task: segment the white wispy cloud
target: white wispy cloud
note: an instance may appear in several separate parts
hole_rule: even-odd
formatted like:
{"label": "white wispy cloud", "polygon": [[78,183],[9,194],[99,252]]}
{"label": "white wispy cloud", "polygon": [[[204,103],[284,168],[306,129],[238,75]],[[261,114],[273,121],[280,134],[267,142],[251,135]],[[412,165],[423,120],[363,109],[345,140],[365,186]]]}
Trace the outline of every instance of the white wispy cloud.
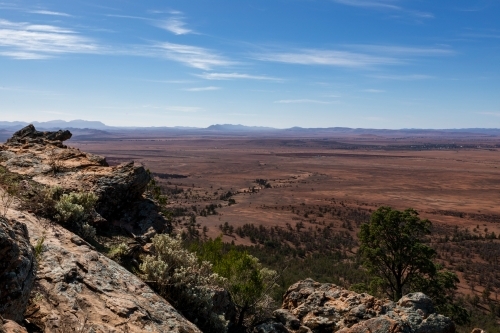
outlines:
{"label": "white wispy cloud", "polygon": [[420,18],[425,19],[429,19],[434,18],[434,15],[431,13],[408,9],[405,8],[400,5],[398,0],[330,0],[339,4],[356,7],[368,9],[383,10],[395,11]]}
{"label": "white wispy cloud", "polygon": [[456,52],[452,49],[448,47],[425,47],[411,46],[389,45],[377,45],[369,44],[365,45],[359,44],[353,44],[351,45],[347,45],[345,46],[353,49],[360,50],[377,54],[382,54],[392,56],[392,57],[401,55],[408,56],[441,56],[454,55]]}
{"label": "white wispy cloud", "polygon": [[225,80],[242,79],[259,80],[282,81],[282,79],[267,76],[263,75],[255,75],[240,73],[201,73],[203,74],[196,75],[196,76],[209,80]]}
{"label": "white wispy cloud", "polygon": [[362,90],[363,92],[374,93],[384,93],[385,91],[386,90],[374,89],[366,89]]}
{"label": "white wispy cloud", "polygon": [[274,101],[274,103],[287,104],[305,103],[320,104],[329,104],[332,102],[323,101],[319,100],[305,99],[293,99],[289,100],[282,100]]}
{"label": "white wispy cloud", "polygon": [[53,11],[45,10],[31,10],[33,11],[29,11],[29,13],[37,14],[46,15],[58,16],[71,17],[72,15],[65,13]]}
{"label": "white wispy cloud", "polygon": [[402,62],[396,58],[392,57],[365,54],[346,51],[309,49],[303,49],[298,51],[286,52],[266,53],[257,55],[254,57],[258,60],[293,64],[310,65],[321,65],[345,67],[365,67],[383,64],[397,64]]}
{"label": "white wispy cloud", "polygon": [[[35,60],[46,59],[51,58],[51,56],[43,54],[30,52],[14,51],[0,51],[0,56],[3,56],[15,59],[22,60]],[[1,36],[1,31],[0,34]]]}
{"label": "white wispy cloud", "polygon": [[163,22],[160,22],[156,24],[159,27],[166,30],[171,32],[177,35],[182,35],[192,33],[194,32],[190,29],[186,27],[186,24],[181,17],[173,17],[175,18],[170,18]]}
{"label": "white wispy cloud", "polygon": [[384,9],[399,10],[403,9],[399,6],[394,4],[394,1],[380,1],[360,0],[331,0],[334,2],[345,5],[358,7],[371,8]]}
{"label": "white wispy cloud", "polygon": [[145,17],[129,15],[111,14],[107,14],[106,16],[108,17],[123,18],[131,19],[140,20],[150,21],[152,19]]}
{"label": "white wispy cloud", "polygon": [[199,47],[187,45],[164,42],[162,43],[158,43],[154,46],[160,51],[160,54],[167,58],[184,64],[188,66],[204,70],[210,70],[215,67],[234,65],[236,63],[207,49]]}
{"label": "white wispy cloud", "polygon": [[433,79],[436,77],[435,76],[420,74],[397,75],[386,75],[383,74],[379,75],[370,75],[369,77],[380,79],[391,80],[411,81],[416,80],[420,80]]}
{"label": "white wispy cloud", "polygon": [[23,22],[13,22],[0,19],[0,55],[17,59],[46,59],[58,54],[69,53],[98,53],[102,51],[101,47],[97,43],[91,39],[80,35],[74,31],[68,29],[50,25],[35,25]]}
{"label": "white wispy cloud", "polygon": [[198,92],[203,91],[211,91],[218,90],[222,89],[220,87],[212,86],[209,86],[205,87],[199,87],[183,89],[186,91]]}
{"label": "white wispy cloud", "polygon": [[299,49],[283,51],[270,51],[257,54],[253,56],[256,60],[305,65],[317,65],[358,68],[367,67],[371,67],[379,65],[391,65],[407,63],[413,58],[418,57],[447,56],[454,55],[455,51],[449,47],[427,47],[396,45],[348,44],[350,45],[340,45],[338,49],[329,50],[321,49]]}

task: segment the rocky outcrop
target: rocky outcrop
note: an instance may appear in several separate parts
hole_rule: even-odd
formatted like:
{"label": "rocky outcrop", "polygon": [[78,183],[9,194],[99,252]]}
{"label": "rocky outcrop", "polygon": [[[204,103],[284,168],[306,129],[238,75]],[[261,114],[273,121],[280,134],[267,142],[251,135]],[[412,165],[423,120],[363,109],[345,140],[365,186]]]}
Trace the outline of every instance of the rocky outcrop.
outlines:
{"label": "rocky outcrop", "polygon": [[37,131],[34,126],[30,124],[22,129],[14,133],[12,137],[7,141],[8,144],[13,145],[40,144],[45,144],[49,143],[54,145],[61,146],[63,141],[69,140],[72,135],[68,130],[61,130],[54,132],[45,132]]}
{"label": "rocky outcrop", "polygon": [[0,216],[0,303],[0,314],[3,318],[18,321],[23,320],[23,313],[28,303],[29,297],[35,278],[35,259],[32,246],[30,245],[28,231],[25,224],[14,221],[10,221]]}
{"label": "rocky outcrop", "polygon": [[431,300],[425,295],[421,293],[408,294],[396,303],[386,300],[381,300],[367,294],[360,294],[344,289],[333,284],[321,284],[310,279],[306,279],[291,286],[284,295],[282,308],[274,312],[275,319],[258,325],[254,329],[254,333],[281,332],[319,333],[329,332],[350,333],[451,333],[455,332],[455,326],[451,319],[435,313]]}
{"label": "rocky outcrop", "polygon": [[125,163],[111,169],[109,173],[93,180],[92,191],[99,196],[99,201],[96,208],[99,213],[105,217],[109,218],[124,210],[130,203],[140,200],[151,178],[144,168],[145,167],[135,165],[134,162]]}
{"label": "rocky outcrop", "polygon": [[95,208],[99,214],[95,220],[95,226],[104,228],[114,226],[118,226],[133,234],[142,236],[147,233],[146,239],[157,232],[164,232],[170,230],[170,225],[151,202],[141,198],[150,180],[150,175],[142,165],[132,162],[110,167],[104,158],[100,156],[83,152],[78,149],[65,146],[62,142],[72,137],[70,131],[44,132],[37,131],[32,124],[15,133],[4,145],[0,145],[0,163],[10,171],[30,178],[39,183],[49,186],[60,186],[68,192],[73,191],[92,191],[99,197]]}
{"label": "rocky outcrop", "polygon": [[[55,332],[159,332],[200,333],[199,329],[187,320],[166,301],[155,293],[147,284],[115,262],[96,251],[93,246],[61,226],[34,214],[34,210],[19,211],[15,206],[6,211],[11,220],[23,223],[0,220],[0,315],[7,319],[21,320],[24,312],[26,323],[46,333]],[[65,192],[78,191],[93,191],[98,197],[97,209],[99,213],[94,218],[94,224],[117,225],[145,240],[158,231],[165,231],[166,221],[151,201],[141,198],[151,177],[141,164],[128,163],[109,168],[104,158],[62,145],[63,141],[72,137],[68,131],[39,132],[31,125],[17,132],[6,144],[0,146],[0,164],[10,172],[20,175],[19,187],[24,194],[39,191],[39,184],[50,186],[60,186]],[[33,284],[33,255],[28,236],[28,230],[31,237],[31,243],[41,243],[36,280]],[[20,328],[12,326],[12,333]],[[10,325],[7,321],[3,329]]]}
{"label": "rocky outcrop", "polygon": [[198,328],[183,317],[166,301],[155,293],[147,284],[118,264],[94,250],[92,246],[74,234],[60,226],[23,212],[20,218],[25,222],[32,238],[32,243],[44,238],[35,285],[31,293],[31,299],[25,314],[25,318],[44,332],[125,332],[158,332],[199,333]]}

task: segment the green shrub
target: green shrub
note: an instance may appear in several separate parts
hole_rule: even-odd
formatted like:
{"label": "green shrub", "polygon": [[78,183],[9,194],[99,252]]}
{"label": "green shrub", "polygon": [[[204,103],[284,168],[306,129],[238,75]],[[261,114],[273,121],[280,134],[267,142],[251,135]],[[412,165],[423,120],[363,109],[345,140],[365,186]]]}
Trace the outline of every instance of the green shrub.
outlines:
{"label": "green shrub", "polygon": [[195,247],[201,258],[210,261],[213,265],[213,271],[224,278],[223,285],[229,291],[238,311],[237,327],[241,327],[245,325],[249,326],[265,318],[270,316],[275,305],[270,293],[277,287],[276,282],[279,276],[276,271],[263,267],[258,259],[244,251],[233,248],[228,251],[224,251],[224,245],[220,236],[214,240],[210,240]]}
{"label": "green shrub", "polygon": [[222,313],[217,313],[213,306],[213,290],[224,281],[220,276],[212,271],[212,265],[207,261],[199,261],[195,254],[183,248],[181,236],[174,238],[165,234],[155,236],[152,240],[154,255],[149,255],[144,258],[140,268],[144,279],[152,285],[163,296],[173,303],[186,317],[194,322],[205,332],[226,332],[228,323]]}
{"label": "green shrub", "polygon": [[109,251],[108,254],[109,257],[118,261],[120,261],[124,258],[127,253],[129,249],[127,245],[124,243],[120,243],[120,244],[112,246]]}
{"label": "green shrub", "polygon": [[71,228],[84,239],[90,240],[94,240],[96,235],[96,229],[87,223],[92,220],[92,216],[94,212],[94,206],[97,201],[97,196],[91,192],[73,192],[69,194],[62,194],[59,199],[55,204],[55,209],[57,213],[55,217],[58,221],[66,225]]}

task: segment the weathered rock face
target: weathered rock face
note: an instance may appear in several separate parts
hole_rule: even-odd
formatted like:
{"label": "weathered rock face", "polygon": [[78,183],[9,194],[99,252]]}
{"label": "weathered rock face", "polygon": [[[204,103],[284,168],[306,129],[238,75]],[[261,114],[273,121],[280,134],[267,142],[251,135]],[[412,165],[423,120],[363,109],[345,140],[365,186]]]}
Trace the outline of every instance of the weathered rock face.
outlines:
{"label": "weathered rock face", "polygon": [[99,197],[95,210],[105,219],[100,218],[96,220],[97,224],[105,227],[108,220],[136,235],[142,235],[146,233],[168,231],[170,226],[163,216],[156,210],[155,205],[148,204],[148,200],[143,200],[142,196],[150,180],[150,176],[143,166],[132,162],[110,167],[103,157],[83,152],[78,149],[64,146],[61,142],[72,137],[70,131],[43,132],[37,131],[32,124],[14,134],[4,145],[0,145],[0,164],[12,172],[30,177],[36,182],[49,186],[59,186],[68,191],[92,191]]}
{"label": "weathered rock face", "polygon": [[21,326],[17,323],[11,320],[7,320],[3,319],[0,315],[0,333],[27,333],[27,330],[23,327]]}
{"label": "weathered rock face", "polygon": [[358,294],[332,284],[320,284],[310,279],[306,279],[291,286],[284,295],[282,309],[274,311],[275,321],[270,321],[257,326],[254,330],[255,333],[278,332],[322,333],[327,332],[356,333],[425,333],[455,333],[455,327],[451,319],[435,313],[431,300],[425,295],[421,293],[415,293],[404,296],[398,303],[380,300],[366,294]]}
{"label": "weathered rock face", "polygon": [[109,175],[104,175],[94,180],[92,189],[99,197],[99,201],[96,210],[104,217],[109,218],[121,211],[133,202],[139,200],[144,192],[151,178],[142,165],[136,165],[132,162],[129,163],[125,163],[111,169]]}
{"label": "weathered rock face", "polygon": [[176,311],[169,303],[159,296],[141,280],[118,264],[96,251],[85,241],[59,225],[54,225],[23,212],[23,218],[34,242],[44,236],[43,250],[40,259],[36,282],[31,294],[31,300],[24,317],[45,332],[71,332],[76,330],[80,332],[153,332],[200,333],[199,329]]}
{"label": "weathered rock face", "polygon": [[18,321],[23,320],[23,313],[28,303],[29,297],[35,278],[35,259],[32,246],[30,245],[28,231],[25,224],[0,217],[0,314],[3,318]]}

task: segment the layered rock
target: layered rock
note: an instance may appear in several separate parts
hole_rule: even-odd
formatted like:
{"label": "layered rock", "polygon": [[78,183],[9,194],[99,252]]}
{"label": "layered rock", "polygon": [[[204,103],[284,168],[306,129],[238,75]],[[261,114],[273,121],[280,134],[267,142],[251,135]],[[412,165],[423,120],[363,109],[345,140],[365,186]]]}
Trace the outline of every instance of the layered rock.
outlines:
{"label": "layered rock", "polygon": [[30,178],[39,183],[49,186],[59,186],[68,191],[92,191],[99,197],[95,208],[99,214],[95,221],[98,227],[119,226],[136,235],[142,235],[148,232],[148,237],[157,232],[169,231],[170,225],[150,201],[141,198],[150,180],[150,175],[142,165],[132,162],[110,167],[103,157],[85,152],[63,145],[63,141],[70,139],[72,134],[68,131],[44,132],[37,131],[33,125],[29,125],[15,133],[4,145],[0,145],[0,163],[10,171]]}
{"label": "layered rock", "polygon": [[[159,296],[141,280],[118,264],[99,253],[88,243],[63,227],[30,212],[11,207],[7,213],[9,217],[22,223],[0,220],[0,315],[7,319],[21,320],[24,311],[26,321],[44,332],[160,332],[199,333],[198,328],[187,320],[165,300]],[[109,167],[104,158],[62,145],[63,141],[72,137],[69,131],[39,132],[31,125],[13,134],[6,144],[0,146],[0,164],[9,171],[21,175],[24,180],[18,185],[24,192],[35,191],[37,186],[34,182],[50,186],[61,186],[66,192],[77,191],[92,191],[99,196],[97,207],[100,214],[95,217],[96,223],[116,225],[145,237],[151,237],[157,230],[165,230],[166,221],[156,210],[156,206],[141,197],[150,179],[143,166],[132,163]],[[41,244],[36,281],[33,285],[33,255],[28,236],[28,230],[31,237],[31,242]],[[7,321],[3,328],[13,332],[22,329]]]}
{"label": "layered rock", "polygon": [[354,333],[400,333],[455,333],[455,326],[451,319],[435,313],[431,300],[425,295],[421,293],[408,294],[396,303],[386,300],[381,300],[367,294],[358,294],[329,283],[321,284],[310,279],[306,279],[291,286],[284,295],[282,308],[274,312],[275,319],[261,324],[254,328],[254,333],[279,332],[320,333],[329,332]]}
{"label": "layered rock", "polygon": [[158,332],[199,333],[198,328],[183,317],[165,300],[159,296],[144,282],[115,262],[94,250],[92,246],[71,232],[58,225],[24,212],[18,217],[25,222],[34,243],[43,237],[43,245],[38,266],[36,282],[31,294],[31,301],[26,310],[25,317],[30,323],[37,326],[44,332],[70,332],[75,330],[83,332]]}
{"label": "layered rock", "polygon": [[18,321],[23,320],[23,313],[28,303],[30,292],[33,286],[35,278],[35,258],[32,247],[29,241],[28,231],[25,224],[18,222],[8,220],[0,216],[0,314],[3,318]]}

